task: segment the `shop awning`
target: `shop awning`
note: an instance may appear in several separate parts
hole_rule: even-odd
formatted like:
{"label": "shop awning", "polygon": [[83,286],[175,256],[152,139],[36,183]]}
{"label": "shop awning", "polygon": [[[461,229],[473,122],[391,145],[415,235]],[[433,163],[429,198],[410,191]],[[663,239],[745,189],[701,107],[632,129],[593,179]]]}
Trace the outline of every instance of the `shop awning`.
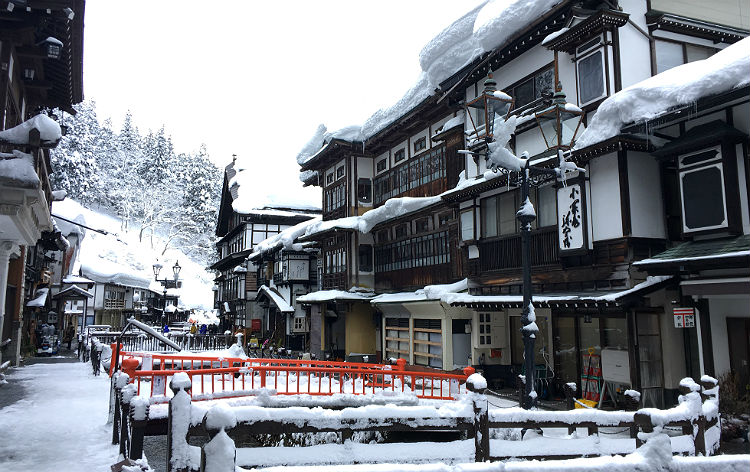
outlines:
{"label": "shop awning", "polygon": [[682,294],[686,296],[741,295],[750,295],[750,277],[737,277],[725,278],[707,278],[684,280],[680,282]]}
{"label": "shop awning", "polygon": [[750,266],[750,234],[735,237],[716,240],[690,241],[680,244],[650,258],[632,264],[639,269],[654,275],[694,272],[710,269],[721,269],[746,268]]}
{"label": "shop awning", "polygon": [[258,296],[264,296],[268,298],[268,300],[274,304],[280,312],[285,313],[292,313],[295,311],[293,307],[286,302],[279,292],[272,288],[264,285],[260,287],[258,292]]}

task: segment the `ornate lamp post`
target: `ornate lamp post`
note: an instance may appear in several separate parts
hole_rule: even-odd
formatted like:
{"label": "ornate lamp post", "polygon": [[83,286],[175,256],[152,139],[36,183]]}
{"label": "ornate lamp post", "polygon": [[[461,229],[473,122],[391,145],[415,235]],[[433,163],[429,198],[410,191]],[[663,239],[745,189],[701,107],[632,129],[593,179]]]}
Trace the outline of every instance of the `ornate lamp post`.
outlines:
{"label": "ornate lamp post", "polygon": [[[525,152],[523,158],[517,158],[518,168],[509,168],[507,159],[498,159],[494,164],[507,172],[520,171],[521,200],[522,204],[516,215],[520,224],[522,249],[523,305],[521,321],[523,325],[521,329],[524,347],[525,391],[522,403],[523,408],[530,409],[536,406],[536,395],[534,391],[534,347],[536,335],[539,331],[532,302],[531,251],[531,224],[536,218],[535,210],[529,198],[531,180],[538,184],[563,174],[574,167],[564,161],[563,152],[571,148],[578,130],[583,113],[577,106],[565,103],[565,95],[558,86],[551,105],[535,114],[536,119],[549,150],[558,149],[559,168],[549,168],[532,166]],[[477,138],[484,132],[484,139],[488,146],[495,141],[490,129],[494,129],[495,117],[490,118],[488,110],[492,109],[498,115],[507,119],[513,100],[509,97],[501,103],[508,103],[508,109],[488,103],[500,94],[507,95],[494,89],[495,83],[491,76],[485,83],[485,90],[480,97],[466,104],[468,116],[472,117],[469,108],[485,109],[486,123],[478,125],[471,119]],[[493,161],[493,152],[483,153],[464,152],[471,154],[479,154]],[[478,107],[478,103],[484,103],[483,108]]]}
{"label": "ornate lamp post", "polygon": [[484,83],[484,91],[476,98],[467,103],[466,107],[476,110],[476,122],[472,113],[467,110],[467,114],[470,119],[475,133],[474,135],[477,139],[484,138],[487,143],[494,141],[494,123],[496,116],[507,119],[513,106],[514,100],[511,96],[502,91],[497,90],[497,84],[490,71]]}

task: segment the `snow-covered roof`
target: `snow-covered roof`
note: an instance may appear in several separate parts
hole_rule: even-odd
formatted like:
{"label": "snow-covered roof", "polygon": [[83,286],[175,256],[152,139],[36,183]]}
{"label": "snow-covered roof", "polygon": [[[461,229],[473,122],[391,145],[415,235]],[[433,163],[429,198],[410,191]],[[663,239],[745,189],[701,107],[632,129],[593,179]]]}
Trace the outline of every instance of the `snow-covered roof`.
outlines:
{"label": "snow-covered roof", "polygon": [[334,290],[322,290],[320,291],[312,292],[296,298],[298,303],[322,303],[339,300],[344,301],[367,301],[371,299],[376,295],[372,292],[357,290],[350,291]]}
{"label": "snow-covered roof", "polygon": [[77,285],[73,285],[59,292],[53,296],[53,299],[56,299],[67,296],[76,296],[89,298],[93,298],[94,295],[84,289],[77,286]]}
{"label": "snow-covered roof", "polygon": [[746,38],[734,44],[706,59],[692,62],[675,67],[624,89],[607,98],[598,108],[588,126],[576,141],[574,149],[582,149],[618,135],[625,124],[648,121],[668,112],[675,107],[697,101],[698,99],[728,91],[750,84],[750,38]]}
{"label": "snow-covered roof", "polygon": [[422,72],[414,84],[392,106],[378,110],[365,120],[361,127],[351,126],[329,133],[323,125],[319,126],[312,138],[303,148],[297,156],[297,162],[302,165],[311,160],[335,137],[347,141],[365,141],[371,138],[434,94],[441,83],[452,76],[484,54],[497,48],[539,19],[562,0],[485,0],[478,3],[475,1],[471,10],[448,26],[425,45],[418,56]]}
{"label": "snow-covered roof", "polygon": [[62,136],[61,129],[58,123],[48,116],[43,114],[39,114],[12,128],[0,132],[0,141],[4,141],[11,144],[22,145],[27,145],[29,142],[29,132],[33,129],[38,129],[40,133],[40,140],[44,143],[53,143],[59,141]]}
{"label": "snow-covered roof", "polygon": [[293,307],[287,303],[281,295],[274,289],[268,286],[262,285],[258,291],[258,295],[263,294],[268,297],[271,302],[275,305],[280,312],[285,313],[292,313],[295,311]]}
{"label": "snow-covered roof", "polygon": [[321,212],[321,197],[320,189],[312,187],[295,187],[293,192],[287,188],[280,188],[274,178],[260,179],[256,170],[251,167],[246,169],[236,162],[226,167],[227,184],[232,200],[231,204],[234,211],[241,214],[248,214],[260,210],[278,210],[305,214]]}
{"label": "snow-covered roof", "polygon": [[[672,276],[649,276],[646,280],[629,289],[620,291],[603,291],[568,293],[536,295],[532,296],[532,304],[580,303],[614,303],[626,296],[647,290],[672,278]],[[455,306],[478,304],[500,304],[517,305],[523,302],[523,295],[498,295],[480,296],[463,293],[445,293],[439,298],[443,302]]]}
{"label": "snow-covered roof", "polygon": [[33,157],[29,154],[15,150],[11,153],[0,153],[0,183],[26,188],[35,188],[41,183],[35,170]]}
{"label": "snow-covered roof", "polygon": [[77,275],[71,274],[63,277],[62,283],[67,284],[92,284],[95,282],[87,278]]}
{"label": "snow-covered roof", "polygon": [[26,307],[43,307],[46,303],[46,301],[49,290],[48,288],[40,288],[35,292],[35,297],[27,302]]}
{"label": "snow-covered roof", "polygon": [[404,197],[392,198],[386,201],[384,205],[369,211],[360,216],[347,217],[334,220],[322,221],[311,224],[305,231],[304,237],[309,238],[315,235],[336,229],[354,230],[364,233],[368,233],[374,226],[385,221],[428,207],[441,201],[441,196],[435,196],[431,197]]}
{"label": "snow-covered roof", "polygon": [[297,238],[305,234],[309,227],[318,223],[321,221],[321,216],[316,217],[293,226],[282,231],[262,241],[255,246],[253,253],[247,257],[251,260],[264,252],[272,251],[280,247],[287,250],[293,250],[298,251],[303,249],[303,245],[295,242]]}
{"label": "snow-covered roof", "polygon": [[453,293],[465,292],[468,288],[468,278],[451,284],[444,284],[427,286],[414,292],[404,292],[388,294],[382,294],[375,297],[371,300],[371,304],[403,303],[416,302],[432,300],[439,300],[445,295]]}

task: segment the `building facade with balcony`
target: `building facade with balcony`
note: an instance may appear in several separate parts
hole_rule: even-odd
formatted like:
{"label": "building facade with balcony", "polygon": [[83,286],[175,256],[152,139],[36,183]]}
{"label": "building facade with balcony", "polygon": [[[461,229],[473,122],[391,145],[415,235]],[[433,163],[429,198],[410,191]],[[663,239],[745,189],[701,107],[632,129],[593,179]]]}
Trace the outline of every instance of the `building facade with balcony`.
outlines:
{"label": "building facade with balcony", "polygon": [[23,314],[28,301],[37,298],[37,289],[43,286],[42,276],[45,272],[44,247],[35,248],[44,232],[53,232],[53,227],[49,209],[52,199],[49,176],[52,171],[49,154],[61,137],[61,127],[47,116],[38,113],[56,107],[65,112],[72,112],[72,105],[82,100],[82,60],[84,0],[71,0],[43,6],[33,5],[13,8],[12,2],[0,14],[0,27],[3,33],[0,44],[0,229],[0,332],[0,361],[19,362],[24,321]]}
{"label": "building facade with balcony", "polygon": [[[298,240],[316,244],[320,251],[322,295],[305,295],[301,300],[325,328],[328,308],[345,317],[356,310],[369,311],[377,355],[448,370],[468,364],[482,367],[489,378],[512,387],[523,363],[522,322],[521,238],[516,213],[521,205],[518,172],[495,171],[486,159],[482,129],[489,117],[462,108],[482,93],[489,73],[515,103],[509,114],[514,122],[507,148],[518,155],[526,151],[535,166],[559,165],[548,132],[534,115],[549,106],[559,83],[572,110],[584,117],[564,137],[579,138],[568,157],[581,169],[563,178],[536,178],[529,197],[536,210],[530,243],[538,334],[535,351],[539,393],[554,396],[566,382],[577,382],[580,391],[597,398],[605,381],[620,391],[630,386],[643,392],[645,405],[658,406],[675,401],[679,378],[737,371],[742,381],[748,341],[730,335],[731,353],[726,350],[726,332],[741,332],[747,318],[748,203],[748,81],[730,72],[745,62],[748,19],[732,2],[721,2],[717,10],[706,13],[678,3],[631,0],[616,2],[535,2],[524,16],[509,5],[518,22],[502,22],[499,17],[469,32],[460,29],[480,17],[481,6],[449,27],[440,37],[464,38],[451,45],[436,40],[421,52],[429,84],[418,83],[396,106],[372,116],[357,132],[347,129],[322,137],[319,149],[301,162],[305,183],[323,188],[323,221]],[[461,58],[463,67],[444,68],[443,53],[471,50],[478,40],[485,52]],[[686,306],[700,315],[691,327],[674,325],[674,307]],[[684,73],[698,78],[691,82],[670,69],[701,60],[709,61]],[[369,299],[349,300],[354,286],[375,292]],[[604,378],[589,378],[591,363],[605,363]],[[708,69],[721,69],[716,78],[705,76]],[[717,269],[702,265],[710,259]]]}
{"label": "building facade with balcony", "polygon": [[216,230],[216,235],[219,239],[216,244],[218,260],[210,267],[216,272],[215,287],[215,306],[221,313],[225,329],[249,328],[249,334],[261,335],[270,329],[267,308],[255,303],[259,288],[268,280],[273,278],[272,263],[267,276],[265,272],[259,273],[261,266],[247,260],[259,243],[291,227],[320,215],[320,209],[316,202],[291,202],[279,204],[253,200],[249,194],[252,183],[244,183],[251,176],[249,171],[240,168],[234,159],[225,169],[221,200]]}

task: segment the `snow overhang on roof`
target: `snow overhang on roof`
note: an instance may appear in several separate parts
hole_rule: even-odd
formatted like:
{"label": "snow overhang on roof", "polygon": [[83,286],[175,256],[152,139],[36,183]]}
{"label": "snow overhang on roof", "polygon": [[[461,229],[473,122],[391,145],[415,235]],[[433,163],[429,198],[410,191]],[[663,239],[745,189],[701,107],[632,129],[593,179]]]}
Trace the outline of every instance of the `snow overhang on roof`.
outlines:
{"label": "snow overhang on roof", "polygon": [[339,301],[362,302],[368,302],[375,296],[374,292],[364,291],[359,290],[355,291],[327,290],[322,290],[320,291],[312,292],[296,298],[298,303],[307,304],[316,304]]}
{"label": "snow overhang on roof", "polygon": [[31,189],[38,188],[40,181],[35,169],[33,156],[16,150],[11,153],[0,153],[0,183],[8,186]]}
{"label": "snow overhang on roof", "polygon": [[40,288],[35,292],[35,297],[27,302],[26,306],[29,307],[37,308],[45,306],[49,289],[47,288]]}
{"label": "snow overhang on roof", "polygon": [[281,294],[273,288],[264,285],[259,288],[258,292],[258,296],[264,296],[271,302],[272,302],[281,313],[292,313],[295,311],[293,307],[286,302]]}
{"label": "snow overhang on roof", "polygon": [[467,291],[469,287],[469,282],[467,278],[454,283],[448,284],[430,285],[414,292],[407,292],[384,294],[379,295],[370,300],[373,305],[383,304],[394,304],[409,303],[429,301],[441,301],[442,298],[450,294],[456,294]]}
{"label": "snow overhang on roof", "polygon": [[654,10],[647,12],[646,16],[650,29],[653,29],[666,31],[709,39],[715,42],[733,43],[739,41],[748,36],[749,31],[731,27],[680,16],[674,14]]}
{"label": "snow overhang on roof", "polygon": [[[534,295],[531,302],[537,307],[568,306],[605,306],[610,305],[621,306],[629,301],[661,289],[668,285],[676,283],[671,276],[649,276],[646,280],[629,289],[621,291],[603,291]],[[462,306],[482,309],[516,307],[521,307],[523,302],[523,295],[499,295],[481,296],[465,294],[445,294],[440,300],[451,306]]]}
{"label": "snow overhang on roof", "polygon": [[92,284],[96,283],[92,280],[78,275],[70,274],[65,277],[62,281],[62,283],[67,284]]}

